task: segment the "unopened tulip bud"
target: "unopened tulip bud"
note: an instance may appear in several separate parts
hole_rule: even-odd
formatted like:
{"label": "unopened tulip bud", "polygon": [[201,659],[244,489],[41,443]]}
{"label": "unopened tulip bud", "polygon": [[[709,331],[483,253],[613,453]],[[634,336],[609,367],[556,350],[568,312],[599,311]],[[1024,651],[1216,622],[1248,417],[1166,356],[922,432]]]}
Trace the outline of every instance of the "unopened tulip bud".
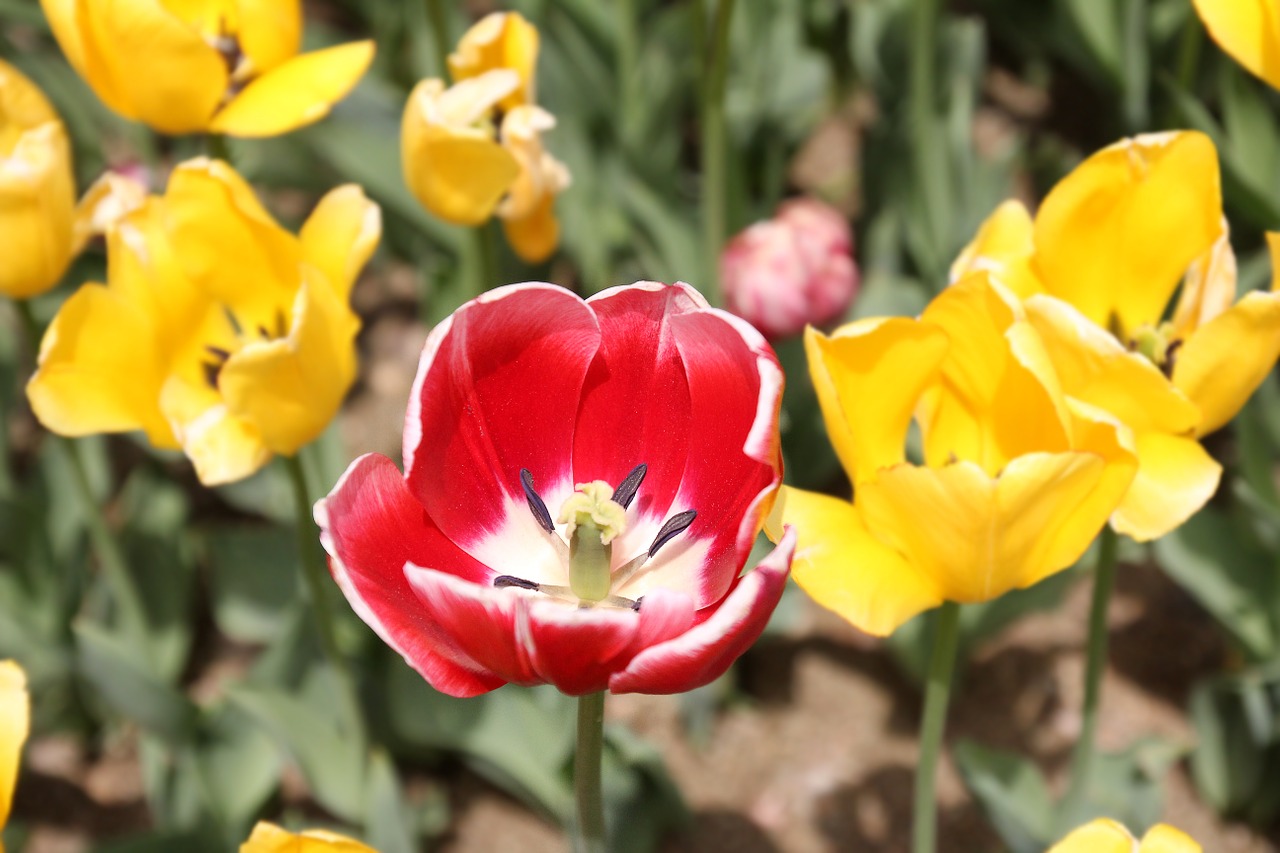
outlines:
{"label": "unopened tulip bud", "polygon": [[847,221],[837,210],[815,199],[803,198],[784,202],[773,219],[755,223],[733,238],[720,257],[720,277],[726,308],[752,323],[769,338],[779,339],[798,334],[807,324],[822,325],[842,317],[857,292],[859,277],[852,255],[853,237]]}

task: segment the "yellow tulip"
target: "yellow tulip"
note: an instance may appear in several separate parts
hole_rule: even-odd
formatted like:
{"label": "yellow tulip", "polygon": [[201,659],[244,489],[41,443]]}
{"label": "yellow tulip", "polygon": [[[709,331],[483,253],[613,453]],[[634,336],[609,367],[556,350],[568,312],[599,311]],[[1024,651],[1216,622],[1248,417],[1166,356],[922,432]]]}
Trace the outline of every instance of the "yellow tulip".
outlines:
{"label": "yellow tulip", "polygon": [[[11,660],[0,662],[0,830],[4,827],[8,820],[21,758],[22,748],[29,734],[30,722],[30,704],[25,673],[20,666]],[[0,853],[5,850],[0,842]]]}
{"label": "yellow tulip", "polygon": [[120,114],[170,134],[209,132],[244,137],[280,135],[323,118],[334,104],[349,92],[367,69],[374,55],[373,41],[355,42],[300,55],[302,12],[300,0],[256,0],[252,2],[214,0],[40,0],[50,26],[67,59],[107,105]]}
{"label": "yellow tulip", "polygon": [[[982,272],[967,276],[937,297],[920,317],[863,320],[840,328],[830,338],[811,328],[805,338],[810,371],[833,446],[855,489],[852,502],[784,486],[765,530],[775,538],[787,523],[799,532],[792,576],[814,599],[868,633],[885,636],[913,616],[945,601],[979,603],[1034,583],[1075,563],[1128,490],[1136,469],[1130,431],[1090,405],[1065,397],[1042,341],[1015,296]],[[904,443],[913,415],[923,437],[924,465],[907,463]]]}
{"label": "yellow tulip", "polygon": [[[1235,304],[1236,267],[1223,220],[1217,154],[1208,138],[1197,132],[1174,132],[1122,140],[1087,159],[1049,193],[1034,220],[1018,202],[1006,202],[991,216],[953,266],[953,278],[971,270],[986,270],[1025,299],[1027,316],[1044,340],[1066,395],[1099,408],[1133,429],[1139,464],[1138,477],[1111,522],[1116,530],[1140,541],[1152,540],[1177,527],[1209,499],[1217,487],[1221,469],[1195,440],[1228,423],[1280,358],[1280,293],[1252,292]],[[1181,294],[1170,321],[1163,321],[1170,300],[1181,282]],[[1280,235],[1268,235],[1274,258],[1280,251]]]}
{"label": "yellow tulip", "polygon": [[446,88],[442,80],[430,79],[418,83],[407,102],[402,123],[402,157],[407,184],[425,208],[442,219],[460,225],[479,226],[495,215],[502,219],[508,240],[519,256],[532,264],[548,258],[558,243],[559,227],[553,211],[554,197],[569,184],[568,171],[541,145],[541,133],[554,127],[554,117],[535,105],[518,105],[504,114],[498,127],[494,125],[501,103],[520,89],[520,75],[509,69],[492,69]]}
{"label": "yellow tulip", "polygon": [[344,186],[325,195],[297,237],[281,229],[260,204],[249,187],[225,162],[197,159],[178,166],[163,197],[153,197],[115,225],[108,234],[108,284],[86,284],[63,305],[42,342],[38,368],[26,389],[36,416],[51,430],[69,436],[143,429],[156,447],[183,448],[205,484],[226,483],[250,475],[276,454],[290,455],[318,436],[336,413],[356,373],[354,341],[360,322],[348,305],[350,289],[381,236],[380,212],[356,186]]}
{"label": "yellow tulip", "polygon": [[454,81],[458,82],[475,77],[495,69],[510,69],[519,75],[519,86],[503,97],[500,105],[503,110],[509,110],[520,105],[534,103],[535,69],[539,44],[539,34],[536,28],[516,12],[494,12],[484,17],[467,31],[459,42],[456,51],[448,57],[448,67]]}
{"label": "yellow tulip", "polygon": [[1048,853],[1201,853],[1201,846],[1184,833],[1168,825],[1159,824],[1151,828],[1144,836],[1140,842],[1132,836],[1124,826],[1110,819],[1098,819],[1075,830],[1048,851]]}
{"label": "yellow tulip", "polygon": [[239,847],[241,853],[378,853],[374,849],[352,839],[324,830],[307,830],[297,834],[291,833],[271,823],[259,822],[254,828],[249,839]]}
{"label": "yellow tulip", "polygon": [[1280,88],[1280,11],[1272,0],[1192,0],[1197,12],[1208,31],[1221,48],[1249,71],[1275,88]]}
{"label": "yellow tulip", "polygon": [[68,140],[60,118],[36,86],[12,66],[0,60],[0,293],[15,298],[26,298],[45,292],[58,283],[72,257],[75,187]]}

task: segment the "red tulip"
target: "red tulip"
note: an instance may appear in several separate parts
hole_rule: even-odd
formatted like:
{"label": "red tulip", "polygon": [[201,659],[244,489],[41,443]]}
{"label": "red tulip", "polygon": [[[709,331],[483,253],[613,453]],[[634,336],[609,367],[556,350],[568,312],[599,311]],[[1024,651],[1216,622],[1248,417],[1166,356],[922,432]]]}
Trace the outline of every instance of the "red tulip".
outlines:
{"label": "red tulip", "polygon": [[734,237],[725,248],[720,258],[720,279],[727,309],[749,321],[772,340],[798,335],[807,325],[822,325],[842,317],[856,295],[860,278],[852,255],[853,235],[846,219],[838,210],[814,198],[799,198],[783,202],[774,218],[753,224]]}
{"label": "red tulip", "polygon": [[333,575],[356,612],[438,690],[457,696],[477,695],[502,685],[550,683],[572,696],[596,691],[670,693],[692,689],[716,678],[760,635],[782,592],[795,546],[790,533],[755,571],[739,577],[781,479],[777,426],[783,376],[769,344],[745,322],[712,308],[688,285],[637,284],[605,291],[586,301],[553,285],[530,283],[498,288],[466,304],[433,331],[425,347],[406,417],[403,476],[388,458],[370,453],[356,460],[316,512]]}

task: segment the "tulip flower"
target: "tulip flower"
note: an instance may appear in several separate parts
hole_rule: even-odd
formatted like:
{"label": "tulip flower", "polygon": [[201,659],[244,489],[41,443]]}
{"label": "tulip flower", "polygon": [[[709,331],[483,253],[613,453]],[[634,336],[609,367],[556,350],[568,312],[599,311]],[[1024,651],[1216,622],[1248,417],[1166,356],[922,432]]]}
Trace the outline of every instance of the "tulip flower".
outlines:
{"label": "tulip flower", "polygon": [[324,830],[307,830],[297,834],[289,832],[271,823],[259,822],[254,828],[249,839],[239,847],[240,853],[378,853],[371,848],[355,840]]}
{"label": "tulip flower", "polygon": [[0,293],[15,298],[26,298],[45,292],[58,283],[73,255],[75,188],[68,139],[59,117],[39,89],[12,66],[0,59],[0,260]]}
{"label": "tulip flower", "polygon": [[426,344],[406,417],[403,476],[392,461],[375,453],[358,458],[315,512],[333,576],[359,616],[437,689],[456,697],[480,694],[506,683],[551,683],[567,694],[685,691],[714,680],[760,635],[784,587],[795,537],[790,532],[754,572],[740,574],[781,478],[777,425],[783,375],[769,346],[755,330],[735,316],[713,309],[688,285],[639,284],[607,290],[586,301],[552,284],[529,283],[498,288],[464,305],[432,332]]}
{"label": "tulip flower", "polygon": [[1280,17],[1272,0],[1192,0],[1196,11],[1209,33],[1222,49],[1250,72],[1275,88],[1280,89]]}
{"label": "tulip flower", "polygon": [[539,34],[536,28],[517,12],[494,12],[484,17],[470,28],[459,41],[456,51],[448,57],[447,63],[453,80],[458,82],[475,77],[495,69],[510,69],[519,75],[519,84],[516,90],[504,96],[500,104],[503,111],[534,102],[535,69],[539,44]]}
{"label": "tulip flower", "polygon": [[49,24],[68,61],[113,111],[169,134],[204,132],[243,137],[261,137],[279,135],[317,121],[351,90],[367,69],[374,55],[373,41],[355,42],[300,55],[302,13],[300,0],[268,0],[251,3],[229,3],[217,0],[115,2],[111,0],[40,0]]}
{"label": "tulip flower", "polygon": [[784,202],[773,219],[755,223],[733,238],[720,254],[720,279],[727,309],[749,321],[772,340],[799,334],[807,324],[820,326],[842,316],[854,298],[858,285],[858,271],[852,256],[853,237],[847,221],[840,212],[816,199],[804,198]]}
{"label": "tulip flower", "polygon": [[296,237],[275,223],[240,176],[223,162],[196,159],[175,169],[164,197],[152,197],[116,224],[108,235],[108,283],[82,286],[60,309],[42,343],[38,367],[26,390],[35,414],[51,431],[66,435],[143,430],[158,448],[181,448],[191,459],[202,482],[212,485],[247,477],[276,454],[289,456],[319,435],[335,414],[356,373],[354,338],[360,322],[349,306],[349,291],[380,237],[380,211],[353,185],[326,194]]}
{"label": "tulip flower", "polygon": [[1075,830],[1048,851],[1048,853],[1201,853],[1202,847],[1184,833],[1166,824],[1159,824],[1153,827],[1145,834],[1140,842],[1132,836],[1124,826],[1110,819],[1098,819]]}
{"label": "tulip flower", "polygon": [[[30,722],[30,704],[25,673],[19,665],[10,660],[0,662],[0,830],[4,827],[8,820],[21,759],[22,748],[29,734]],[[0,853],[3,853],[3,846],[0,842]]]}
{"label": "tulip flower", "polygon": [[[1222,215],[1217,154],[1208,138],[1197,132],[1174,132],[1126,139],[1089,157],[1049,193],[1034,220],[1020,204],[1008,201],[987,221],[953,268],[953,275],[984,268],[1023,297],[1030,320],[1046,342],[1066,394],[1103,409],[1134,429],[1140,466],[1131,491],[1112,520],[1113,528],[1140,541],[1157,538],[1180,524],[1203,505],[1216,489],[1221,470],[1196,440],[1228,423],[1266,376],[1280,355],[1280,292],[1252,292],[1233,305],[1236,290],[1235,265]],[[1170,321],[1164,321],[1168,303],[1181,282],[1181,294]],[[1268,235],[1274,254],[1280,247],[1280,235]]]}
{"label": "tulip flower", "polygon": [[[783,488],[767,530],[776,538],[783,523],[795,525],[799,535],[794,568],[795,581],[818,602],[870,634],[887,635],[912,616],[945,602],[978,603],[1036,583],[1076,562],[1111,514],[1134,478],[1135,464],[1128,431],[1094,408],[1065,397],[1038,335],[1015,296],[981,272],[969,275],[938,296],[919,319],[881,318],[854,322],[827,336],[810,327],[805,338],[810,371],[829,435],[855,490],[852,502],[789,487]],[[906,463],[905,438],[914,413],[923,438],[924,465]]]}

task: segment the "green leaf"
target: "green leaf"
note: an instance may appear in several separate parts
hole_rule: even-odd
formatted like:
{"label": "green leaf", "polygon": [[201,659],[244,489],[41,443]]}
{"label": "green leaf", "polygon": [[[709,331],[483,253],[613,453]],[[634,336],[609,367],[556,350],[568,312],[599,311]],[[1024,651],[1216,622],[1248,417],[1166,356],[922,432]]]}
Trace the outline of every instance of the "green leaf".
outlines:
{"label": "green leaf", "polygon": [[605,746],[603,755],[602,782],[607,825],[610,829],[610,850],[619,853],[646,853],[658,849],[660,843],[673,829],[687,824],[690,818],[679,791],[667,772],[660,751],[624,727],[607,726],[605,730]]}
{"label": "green leaf", "polygon": [[955,745],[952,753],[966,785],[980,805],[1001,838],[1012,853],[1042,853],[1054,841],[1055,805],[1042,775],[1037,767],[1026,759],[1010,753],[986,748],[970,740],[962,740]]}
{"label": "green leaf", "polygon": [[119,713],[173,744],[181,743],[190,739],[195,729],[197,710],[193,703],[177,689],[155,677],[137,659],[136,653],[119,638],[93,623],[79,622],[73,628],[78,646],[78,667],[81,674],[111,707]]}
{"label": "green leaf", "polygon": [[202,790],[209,810],[216,818],[229,844],[246,838],[255,818],[278,785],[281,766],[279,755],[271,740],[245,711],[232,705],[224,705],[208,713],[202,725],[199,741],[191,747],[194,768],[199,773]]}
{"label": "green leaf", "polygon": [[370,761],[365,823],[368,844],[381,853],[413,853],[417,850],[414,815],[405,801],[395,768],[386,753],[379,750],[374,752]]}
{"label": "green leaf", "polygon": [[231,638],[245,643],[267,643],[281,632],[283,612],[301,598],[296,537],[291,530],[274,526],[241,524],[236,526],[221,526],[209,529],[204,537],[210,565],[209,580],[214,616],[219,628]]}
{"label": "green leaf", "polygon": [[1191,757],[1192,776],[1199,794],[1221,814],[1240,817],[1259,825],[1267,825],[1280,816],[1280,706],[1280,669],[1273,667],[1202,680],[1193,688],[1189,709],[1190,719],[1196,734],[1196,744]]}

